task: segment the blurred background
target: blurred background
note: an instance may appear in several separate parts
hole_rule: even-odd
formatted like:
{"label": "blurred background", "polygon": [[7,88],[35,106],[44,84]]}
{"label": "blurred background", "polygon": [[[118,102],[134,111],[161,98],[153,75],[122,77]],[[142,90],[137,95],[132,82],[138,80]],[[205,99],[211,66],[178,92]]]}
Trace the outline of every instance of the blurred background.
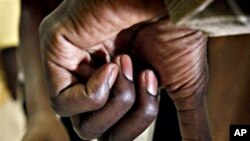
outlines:
{"label": "blurred background", "polygon": [[26,126],[26,122],[25,115],[23,109],[23,99],[20,94],[18,99],[18,95],[16,89],[17,82],[16,79],[17,73],[16,50],[19,44],[19,23],[21,8],[20,10],[21,4],[19,0],[0,0],[0,128],[0,141],[20,141],[25,131]]}

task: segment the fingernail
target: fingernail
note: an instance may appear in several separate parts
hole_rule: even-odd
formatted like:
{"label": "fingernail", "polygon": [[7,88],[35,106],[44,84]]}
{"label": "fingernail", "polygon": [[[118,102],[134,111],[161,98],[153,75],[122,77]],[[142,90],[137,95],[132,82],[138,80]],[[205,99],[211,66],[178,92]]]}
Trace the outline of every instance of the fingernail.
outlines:
{"label": "fingernail", "polygon": [[131,59],[130,60],[129,56],[125,55],[121,55],[123,56],[118,56],[115,60],[115,61],[117,64],[118,65],[121,67],[122,72],[126,79],[131,80],[129,81],[133,81],[133,71]]}
{"label": "fingernail", "polygon": [[132,62],[129,56],[128,55],[125,55],[121,56],[121,60],[120,58],[122,70],[124,75],[128,80],[133,81],[133,71]]}
{"label": "fingernail", "polygon": [[148,93],[154,96],[158,95],[157,94],[157,89],[158,83],[156,78],[153,72],[151,71],[147,71],[145,75],[146,87]]}
{"label": "fingernail", "polygon": [[110,89],[112,87],[116,79],[118,71],[117,67],[114,65],[111,69],[111,73],[110,73],[108,82]]}

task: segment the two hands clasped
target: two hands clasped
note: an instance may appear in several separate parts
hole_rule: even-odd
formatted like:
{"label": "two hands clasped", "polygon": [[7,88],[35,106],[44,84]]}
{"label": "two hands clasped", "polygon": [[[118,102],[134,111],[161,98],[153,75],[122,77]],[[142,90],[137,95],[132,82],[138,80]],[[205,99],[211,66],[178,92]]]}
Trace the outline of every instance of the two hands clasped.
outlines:
{"label": "two hands clasped", "polygon": [[176,106],[178,113],[180,128],[183,140],[210,140],[206,117],[206,112],[204,104],[204,96],[206,89],[208,74],[208,68],[206,56],[206,44],[207,38],[203,33],[195,30],[173,26],[167,18],[159,18],[166,11],[162,10],[164,5],[161,1],[149,2],[120,1],[104,0],[100,2],[96,0],[88,1],[68,1],[66,0],[51,14],[44,20],[40,28],[41,49],[46,82],[53,108],[60,116],[69,116],[76,132],[81,137],[85,139],[92,139],[97,138],[104,141],[124,141],[133,140],[149,126],[156,117],[158,113],[159,101],[157,93],[159,86],[165,87]]}

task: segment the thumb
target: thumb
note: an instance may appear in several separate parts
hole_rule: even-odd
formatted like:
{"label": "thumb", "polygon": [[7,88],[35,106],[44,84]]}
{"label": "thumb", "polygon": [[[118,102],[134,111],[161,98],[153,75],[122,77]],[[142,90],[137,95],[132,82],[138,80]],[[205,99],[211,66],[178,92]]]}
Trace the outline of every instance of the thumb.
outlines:
{"label": "thumb", "polygon": [[70,86],[64,90],[60,92],[60,94],[52,100],[54,105],[53,106],[56,111],[62,116],[66,116],[73,115],[85,112],[96,110],[102,107],[106,102],[108,98],[110,91],[110,90],[114,83],[118,74],[118,66],[114,64],[110,63],[103,66],[93,73],[90,78],[85,85],[81,83],[77,83]]}

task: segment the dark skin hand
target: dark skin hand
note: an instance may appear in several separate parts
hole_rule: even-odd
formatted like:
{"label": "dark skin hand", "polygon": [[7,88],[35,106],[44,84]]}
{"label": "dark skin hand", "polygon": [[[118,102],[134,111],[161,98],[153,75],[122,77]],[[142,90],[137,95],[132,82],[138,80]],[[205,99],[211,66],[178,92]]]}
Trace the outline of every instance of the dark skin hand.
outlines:
{"label": "dark skin hand", "polygon": [[[150,71],[146,71],[141,74],[141,90],[138,96],[135,93],[132,72],[132,66],[129,56],[124,56],[117,57],[114,61],[119,67],[119,74],[112,91],[109,100],[104,108],[92,113],[87,113],[82,116],[76,116],[72,119],[75,126],[79,128],[78,133],[83,135],[86,138],[95,138],[101,135],[106,131],[105,136],[99,137],[103,140],[131,140],[139,135],[152,121],[156,117],[158,110],[158,100],[156,95],[150,95],[146,93],[146,89],[144,77],[147,76],[152,77],[152,73]],[[52,6],[41,7],[42,3],[31,1],[23,1],[22,15],[21,20],[21,46],[20,50],[22,61],[24,71],[25,75],[25,91],[28,114],[28,129],[22,140],[25,141],[42,141],[46,140],[53,141],[68,141],[69,139],[66,131],[61,123],[50,108],[46,90],[41,75],[40,61],[39,54],[38,26],[43,16],[45,15],[47,8]],[[137,103],[130,112],[127,112],[135,102],[135,97],[138,97]],[[157,84],[157,80],[153,78],[153,86],[156,92]],[[132,133],[124,134],[125,128],[134,132]],[[134,122],[137,124],[125,124],[128,122]],[[81,122],[77,123],[78,118],[81,117]],[[125,77],[126,73],[129,78]],[[33,92],[35,88],[36,93]],[[116,124],[115,127],[111,125]],[[119,123],[116,121],[120,120]]]}
{"label": "dark skin hand", "polygon": [[[45,19],[40,28],[41,47],[45,76],[50,99],[56,112],[63,116],[70,116],[74,127],[77,132],[82,138],[87,139],[99,138],[100,140],[121,141],[131,140],[138,136],[153,120],[156,116],[158,111],[158,101],[156,96],[157,88],[157,82],[153,73],[148,70],[142,72],[139,77],[134,80],[130,57],[123,55],[115,58],[117,49],[123,47],[126,42],[122,41],[118,44],[116,44],[119,32],[137,23],[162,15],[165,11],[163,1],[154,1],[152,6],[151,2],[127,0],[129,1],[105,0],[101,1],[95,0],[83,1],[77,0],[73,1],[65,0],[56,10]],[[134,88],[134,84],[138,85],[138,92]],[[151,92],[151,95],[147,93]]]}
{"label": "dark skin hand", "polygon": [[201,32],[185,28],[175,27],[170,23],[168,19],[163,19],[155,23],[151,24],[140,30],[134,41],[134,48],[133,53],[137,54],[136,59],[140,60],[158,72],[160,79],[160,85],[165,88],[175,104],[177,110],[180,128],[183,141],[207,141],[211,140],[209,132],[207,117],[206,113],[205,98],[208,76],[208,68],[206,51],[207,37]]}
{"label": "dark skin hand", "polygon": [[[40,29],[41,36],[42,52],[47,84],[50,91],[50,97],[53,103],[53,107],[60,115],[65,116],[73,115],[98,109],[104,105],[107,99],[109,90],[108,86],[112,87],[118,71],[118,67],[112,63],[110,63],[101,68],[98,67],[110,61],[114,51],[119,46],[114,44],[118,33],[122,30],[133,25],[134,24],[148,19],[160,14],[163,12],[155,9],[163,9],[163,3],[159,2],[152,8],[139,2],[129,1],[125,3],[121,1],[68,1],[66,0],[51,14],[44,21]],[[102,73],[96,84],[88,82],[84,84],[90,83],[86,87],[80,83],[79,76],[84,79],[90,75],[92,71],[99,68],[101,73]],[[99,88],[94,91],[96,92],[88,91],[86,89],[94,89],[90,87]],[[113,17],[108,20],[104,17]],[[145,6],[150,8],[144,10]],[[98,63],[102,61],[101,65]],[[68,9],[67,13],[64,12]]]}
{"label": "dark skin hand", "polygon": [[110,141],[123,141],[132,140],[142,133],[152,122],[155,118],[157,116],[159,103],[157,96],[157,81],[155,76],[153,72],[148,70],[142,72],[139,78],[139,82],[138,91],[135,91],[134,86],[133,76],[132,65],[130,58],[126,55],[122,55],[117,57],[114,61],[119,67],[119,72],[117,78],[109,95],[109,98],[106,104],[101,109],[86,113],[81,114],[76,116],[72,116],[72,122],[78,134],[86,139],[91,139],[99,137],[99,140]]}

